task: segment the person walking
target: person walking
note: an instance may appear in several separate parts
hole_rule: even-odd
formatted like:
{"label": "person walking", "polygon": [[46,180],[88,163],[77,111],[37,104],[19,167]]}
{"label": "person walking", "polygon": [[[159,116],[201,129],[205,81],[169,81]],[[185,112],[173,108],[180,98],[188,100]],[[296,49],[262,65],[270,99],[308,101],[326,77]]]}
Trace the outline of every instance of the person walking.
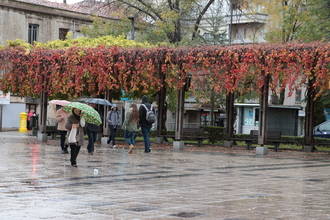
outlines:
{"label": "person walking", "polygon": [[87,135],[88,137],[88,142],[87,149],[89,154],[92,155],[93,155],[94,151],[94,145],[96,141],[98,130],[99,132],[99,126],[94,124],[86,123],[86,127],[85,125]]}
{"label": "person walking", "polygon": [[32,120],[31,120],[33,115],[33,111],[31,109],[27,114],[27,128],[28,130],[32,130]]}
{"label": "person walking", "polygon": [[153,107],[146,96],[143,96],[142,99],[142,103],[139,109],[139,124],[141,128],[142,133],[144,140],[145,149],[145,153],[150,153],[151,151],[151,147],[150,138],[149,136],[152,125],[155,121],[156,119]]}
{"label": "person walking", "polygon": [[112,147],[115,148],[116,146],[115,140],[117,129],[120,124],[119,119],[119,115],[118,111],[117,106],[114,105],[110,111],[108,112],[107,116],[107,120],[110,132],[108,141],[107,142],[109,145],[111,141],[112,143]]}
{"label": "person walking", "polygon": [[77,167],[77,163],[76,160],[80,150],[81,146],[83,145],[84,135],[83,127],[85,126],[85,122],[81,117],[81,110],[74,108],[72,110],[72,114],[69,116],[67,121],[66,126],[65,126],[69,133],[68,137],[68,141],[71,151],[71,156],[70,160],[73,167]]}
{"label": "person walking", "polygon": [[139,112],[136,104],[132,103],[129,108],[125,115],[125,119],[123,125],[123,129],[125,129],[125,136],[124,134],[127,144],[128,142],[129,148],[129,149],[128,153],[131,154],[135,145],[135,141],[136,133],[138,130]]}
{"label": "person walking", "polygon": [[65,126],[68,118],[68,114],[66,111],[65,112],[61,106],[56,106],[61,108],[56,111],[57,128],[58,132],[60,135],[60,143],[61,149],[63,154],[68,154],[68,145],[65,143],[66,141],[67,130]]}

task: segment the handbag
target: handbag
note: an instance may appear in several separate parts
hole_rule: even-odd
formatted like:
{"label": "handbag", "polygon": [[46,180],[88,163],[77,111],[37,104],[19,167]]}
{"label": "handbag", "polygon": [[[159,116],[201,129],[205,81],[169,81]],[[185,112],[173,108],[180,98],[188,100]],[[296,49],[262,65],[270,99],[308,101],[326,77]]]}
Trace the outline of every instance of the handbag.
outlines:
{"label": "handbag", "polygon": [[77,143],[76,137],[78,129],[76,128],[72,128],[69,134],[68,138],[68,142],[69,144],[73,143]]}

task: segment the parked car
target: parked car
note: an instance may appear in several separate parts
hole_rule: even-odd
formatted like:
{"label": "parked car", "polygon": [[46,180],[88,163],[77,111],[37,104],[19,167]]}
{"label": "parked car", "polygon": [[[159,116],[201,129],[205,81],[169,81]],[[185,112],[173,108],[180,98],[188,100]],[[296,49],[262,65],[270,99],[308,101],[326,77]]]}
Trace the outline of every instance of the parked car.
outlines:
{"label": "parked car", "polygon": [[330,138],[330,120],[326,121],[314,127],[314,137]]}

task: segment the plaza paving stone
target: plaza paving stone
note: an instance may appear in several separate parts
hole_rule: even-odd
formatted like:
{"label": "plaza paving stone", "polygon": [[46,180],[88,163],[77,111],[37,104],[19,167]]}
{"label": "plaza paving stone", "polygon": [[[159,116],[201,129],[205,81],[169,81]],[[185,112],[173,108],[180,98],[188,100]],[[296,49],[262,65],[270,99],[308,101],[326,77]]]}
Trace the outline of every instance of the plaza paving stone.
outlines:
{"label": "plaza paving stone", "polygon": [[229,150],[217,152],[197,151],[189,149],[179,152],[172,151],[168,148],[158,149],[155,143],[151,154],[145,154],[140,148],[128,156],[126,148],[112,149],[107,146],[98,146],[93,156],[88,155],[84,146],[78,157],[78,168],[70,167],[69,156],[61,154],[54,141],[46,145],[37,143],[34,138],[12,132],[10,133],[0,133],[1,152],[0,157],[0,219],[86,219],[143,220],[214,219],[219,220],[290,219],[312,219],[323,220],[330,219],[330,155],[314,153],[310,154],[294,152],[273,152],[263,157],[256,157],[253,151],[243,151],[233,152]]}

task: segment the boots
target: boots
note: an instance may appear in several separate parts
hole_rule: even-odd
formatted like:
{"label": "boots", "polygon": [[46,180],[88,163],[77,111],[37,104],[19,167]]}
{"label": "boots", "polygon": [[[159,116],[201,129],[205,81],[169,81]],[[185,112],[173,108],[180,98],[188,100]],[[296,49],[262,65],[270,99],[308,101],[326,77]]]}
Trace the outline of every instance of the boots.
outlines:
{"label": "boots", "polygon": [[132,145],[129,145],[128,155],[129,154],[131,154],[133,150],[134,146],[135,145],[130,144]]}
{"label": "boots", "polygon": [[70,144],[71,152],[71,159],[70,157],[71,164],[73,167],[77,167],[77,164],[76,159],[78,155],[80,150],[80,146],[78,146],[75,144]]}

